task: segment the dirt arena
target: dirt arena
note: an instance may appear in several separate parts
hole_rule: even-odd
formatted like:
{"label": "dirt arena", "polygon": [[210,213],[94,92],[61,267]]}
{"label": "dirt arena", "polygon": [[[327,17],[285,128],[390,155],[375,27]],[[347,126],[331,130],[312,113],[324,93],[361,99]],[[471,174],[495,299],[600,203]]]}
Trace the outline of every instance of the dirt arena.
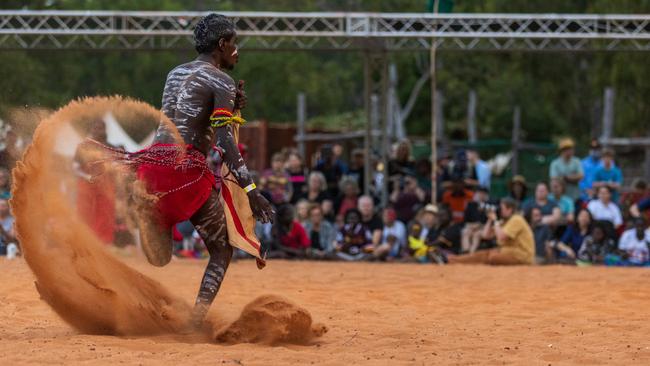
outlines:
{"label": "dirt arena", "polygon": [[[82,335],[71,329],[38,297],[30,270],[22,260],[10,261],[2,259],[0,263],[0,363],[9,365],[24,364],[224,364],[247,365],[318,364],[338,365],[351,364],[552,364],[650,364],[650,273],[647,269],[551,267],[517,268],[493,268],[481,266],[442,267],[410,264],[365,264],[272,261],[266,269],[258,271],[252,261],[234,262],[209,317],[224,325],[238,316],[243,306],[259,294],[279,294],[310,310],[315,321],[326,325],[330,331],[310,345],[301,346],[291,345],[270,346],[249,344],[221,345],[202,337],[173,335],[137,338]],[[176,260],[165,268],[154,268],[140,260],[126,259],[127,264],[161,282],[175,293],[192,302],[205,262]]]}

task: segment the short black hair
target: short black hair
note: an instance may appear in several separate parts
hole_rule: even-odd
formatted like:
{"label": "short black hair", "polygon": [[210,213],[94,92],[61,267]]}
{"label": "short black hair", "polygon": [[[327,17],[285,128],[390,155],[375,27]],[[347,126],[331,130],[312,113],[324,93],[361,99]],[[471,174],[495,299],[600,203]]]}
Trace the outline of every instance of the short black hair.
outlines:
{"label": "short black hair", "polygon": [[194,35],[195,49],[199,54],[210,53],[216,49],[221,38],[229,40],[234,36],[236,32],[234,23],[228,18],[222,15],[214,13],[212,13],[200,19],[194,30]]}

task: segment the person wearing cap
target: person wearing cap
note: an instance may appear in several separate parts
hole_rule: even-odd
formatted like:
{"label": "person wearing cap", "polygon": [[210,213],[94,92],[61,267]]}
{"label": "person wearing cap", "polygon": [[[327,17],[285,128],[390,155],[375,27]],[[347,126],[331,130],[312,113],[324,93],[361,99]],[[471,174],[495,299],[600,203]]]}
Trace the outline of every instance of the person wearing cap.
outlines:
{"label": "person wearing cap", "polygon": [[518,206],[522,206],[523,202],[527,200],[527,191],[528,193],[527,183],[525,177],[521,175],[516,175],[509,181],[508,185],[509,189],[509,193],[508,197],[513,199],[517,202]]}
{"label": "person wearing cap", "polygon": [[552,162],[550,166],[550,178],[560,178],[565,182],[566,188],[566,193],[574,202],[578,199],[580,195],[578,184],[584,176],[582,165],[579,159],[574,156],[574,150],[575,144],[573,140],[569,138],[560,140],[559,147],[560,156],[554,160]]}
{"label": "person wearing cap", "polygon": [[614,151],[611,149],[604,149],[602,155],[602,165],[597,168],[593,178],[593,189],[597,189],[602,186],[608,186],[612,194],[612,200],[618,203],[619,199],[619,191],[623,181],[621,170],[614,165]]}

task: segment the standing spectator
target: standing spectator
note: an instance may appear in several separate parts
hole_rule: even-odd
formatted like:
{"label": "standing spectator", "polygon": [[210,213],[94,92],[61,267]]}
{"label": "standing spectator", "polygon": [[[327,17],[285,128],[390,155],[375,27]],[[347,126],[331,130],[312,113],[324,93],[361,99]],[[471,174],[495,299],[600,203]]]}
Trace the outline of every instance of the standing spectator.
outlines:
{"label": "standing spectator", "polygon": [[391,207],[389,207],[384,209],[382,217],[383,221],[383,226],[381,244],[375,250],[375,256],[381,258],[388,256],[392,258],[399,257],[406,246],[407,236],[406,226],[401,222],[397,220],[397,216],[395,210]]}
{"label": "standing spectator", "polygon": [[574,156],[574,147],[575,145],[572,139],[567,138],[560,141],[559,146],[560,156],[554,160],[552,162],[550,166],[550,178],[560,178],[565,182],[566,188],[566,193],[574,202],[579,198],[580,194],[578,184],[584,176],[581,161]]}
{"label": "standing spectator", "polygon": [[344,177],[341,181],[340,186],[341,196],[338,197],[336,201],[335,208],[338,217],[342,218],[348,210],[357,208],[357,203],[359,192],[359,188],[355,180],[349,177]]}
{"label": "standing spectator", "polygon": [[606,221],[611,223],[615,229],[623,224],[621,212],[619,208],[615,203],[611,201],[611,192],[609,186],[600,186],[597,191],[598,199],[590,201],[587,207],[595,221]]}
{"label": "standing spectator", "polygon": [[482,187],[486,189],[490,189],[491,179],[491,171],[488,163],[480,159],[480,156],[477,150],[469,149],[471,150],[467,150],[467,158],[471,169],[474,169],[477,178],[476,185]]}
{"label": "standing spectator", "polygon": [[530,212],[533,208],[539,208],[543,216],[542,221],[543,224],[551,226],[558,225],[562,218],[561,210],[554,201],[549,200],[549,192],[547,184],[544,182],[539,182],[536,187],[535,196],[529,199],[524,203],[522,208],[524,215],[529,216]]}
{"label": "standing spectator", "polygon": [[336,240],[336,256],[340,259],[348,261],[355,261],[364,259],[369,256],[372,246],[371,242],[372,238],[370,233],[361,222],[361,215],[359,211],[353,208],[347,211],[344,218],[344,224],[339,231]]}
{"label": "standing spectator", "polygon": [[344,169],[339,163],[334,153],[332,145],[325,145],[321,147],[320,157],[314,169],[322,173],[327,183],[328,194],[332,197],[337,197],[339,193],[338,188],[338,183],[345,173]]}
{"label": "standing spectator", "polygon": [[304,226],[305,224],[309,219],[309,211],[312,204],[308,203],[310,202],[304,199],[301,199],[301,200],[297,202],[295,206],[296,212],[296,218],[299,223]]}
{"label": "standing spectator", "polygon": [[424,201],[426,194],[418,185],[415,177],[408,175],[400,179],[395,179],[393,182],[393,189],[390,196],[390,200],[397,214],[398,220],[408,224],[415,216],[417,212],[421,207]]}
{"label": "standing spectator", "polygon": [[373,245],[378,246],[381,242],[383,227],[382,219],[375,213],[374,200],[369,196],[365,195],[358,198],[358,209],[361,214],[361,221],[371,233]]}
{"label": "standing spectator", "polygon": [[597,139],[591,139],[589,155],[581,160],[584,176],[582,180],[580,181],[579,186],[581,193],[581,199],[586,202],[594,197],[593,184],[593,179],[596,171],[601,165],[601,146]]}
{"label": "standing spectator", "polygon": [[548,196],[550,200],[555,202],[558,206],[562,215],[563,223],[569,223],[573,222],[574,218],[574,214],[575,206],[573,201],[565,193],[564,184],[562,180],[558,178],[552,178],[550,184],[551,192]]}
{"label": "standing spectator", "polygon": [[610,254],[613,254],[617,252],[617,247],[615,242],[607,236],[606,229],[601,223],[596,222],[593,226],[590,234],[584,240],[578,254],[578,258],[581,263],[594,264],[601,264],[605,262],[605,257]]}
{"label": "standing spectator", "polygon": [[618,249],[624,252],[627,259],[627,262],[636,265],[644,265],[648,263],[650,259],[650,229],[646,227],[645,221],[641,218],[637,218],[633,220],[634,227],[625,231],[619,240]]}
{"label": "standing spectator", "polygon": [[388,175],[391,180],[397,178],[395,177],[401,178],[408,175],[415,175],[415,166],[414,162],[411,157],[411,146],[409,140],[401,140],[397,146],[396,150],[395,157],[388,162]]}
{"label": "standing spectator", "polygon": [[500,204],[500,213],[504,223],[497,220],[496,211],[488,211],[488,219],[484,232],[484,238],[495,237],[498,245],[497,248],[483,250],[479,250],[472,254],[468,254],[457,256],[449,256],[447,261],[451,264],[476,263],[500,265],[533,264],[535,255],[535,244],[532,231],[524,218],[517,213],[517,204],[515,200],[511,198],[503,198]]}
{"label": "standing spectator", "polygon": [[581,209],[576,216],[576,220],[574,224],[569,225],[559,241],[551,241],[547,247],[547,262],[551,263],[559,259],[566,258],[570,260],[575,260],[576,256],[586,236],[590,234],[592,228],[593,220],[590,212],[586,209]]}
{"label": "standing spectator", "polygon": [[517,202],[518,208],[527,200],[527,196],[528,190],[527,183],[525,177],[521,175],[515,175],[509,182],[508,187],[509,185],[509,195],[508,197],[513,199]]}
{"label": "standing spectator", "polygon": [[363,190],[365,186],[365,155],[363,149],[354,149],[352,152],[350,164],[347,175],[356,182],[359,189]]}
{"label": "standing spectator", "polygon": [[610,149],[604,149],[602,155],[602,165],[596,169],[593,179],[593,188],[597,190],[600,186],[608,186],[612,194],[612,201],[619,202],[619,190],[622,184],[623,180],[622,174],[620,169],[614,165],[614,151]]}
{"label": "standing spectator", "polygon": [[277,153],[272,156],[271,164],[271,168],[264,171],[261,177],[261,181],[262,189],[271,197],[271,201],[275,206],[279,206],[285,203],[288,203],[292,196],[290,177],[288,173],[284,169],[284,158],[281,153]]}
{"label": "standing spectator", "polygon": [[466,206],[467,208],[468,203],[472,201],[474,193],[470,190],[465,188],[465,183],[463,177],[458,174],[453,177],[452,186],[445,190],[442,196],[442,203],[446,205],[451,209],[453,221],[457,223],[463,222]]}
{"label": "standing spectator", "polygon": [[546,256],[546,251],[547,245],[551,238],[552,233],[548,225],[543,223],[543,216],[540,207],[533,207],[529,212],[528,217],[528,221],[531,228],[532,229],[535,242],[535,250],[536,256],[540,260]]}
{"label": "standing spectator", "polygon": [[295,153],[290,153],[287,162],[287,170],[291,184],[292,188],[292,193],[290,201],[293,205],[302,197],[306,194],[307,190],[307,180],[306,171],[303,165],[302,159],[299,154]]}
{"label": "standing spectator", "polygon": [[10,175],[8,170],[4,167],[0,167],[0,199],[10,199],[11,197],[11,190]]}
{"label": "standing spectator", "polygon": [[311,252],[310,257],[320,259],[328,258],[334,253],[334,245],[337,233],[333,225],[324,219],[322,208],[318,205],[313,205],[309,210],[309,219],[304,226],[311,243]]}

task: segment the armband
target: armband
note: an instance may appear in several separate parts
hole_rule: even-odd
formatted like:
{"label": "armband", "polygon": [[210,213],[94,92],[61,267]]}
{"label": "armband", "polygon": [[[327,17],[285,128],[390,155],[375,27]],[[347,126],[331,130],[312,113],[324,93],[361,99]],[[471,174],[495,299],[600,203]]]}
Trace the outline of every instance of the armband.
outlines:
{"label": "armband", "polygon": [[248,193],[252,191],[257,188],[255,183],[251,183],[251,184],[245,187],[244,190],[247,194]]}
{"label": "armband", "polygon": [[209,118],[211,122],[211,126],[216,128],[225,126],[231,124],[235,123],[237,124],[242,125],[246,122],[243,118],[234,115],[229,111],[223,108],[216,108],[213,112]]}

